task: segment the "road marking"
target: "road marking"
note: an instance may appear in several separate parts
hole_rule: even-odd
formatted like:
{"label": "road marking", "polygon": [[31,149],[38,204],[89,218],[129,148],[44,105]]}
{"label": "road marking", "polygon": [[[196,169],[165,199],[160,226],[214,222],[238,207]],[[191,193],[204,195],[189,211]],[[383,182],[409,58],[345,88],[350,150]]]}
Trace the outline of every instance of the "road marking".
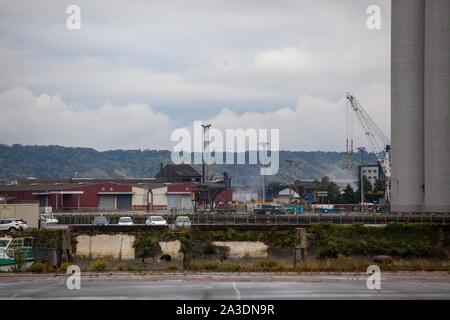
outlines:
{"label": "road marking", "polygon": [[233,282],[233,287],[237,295],[237,300],[241,300],[241,297],[240,292],[237,287],[236,282]]}

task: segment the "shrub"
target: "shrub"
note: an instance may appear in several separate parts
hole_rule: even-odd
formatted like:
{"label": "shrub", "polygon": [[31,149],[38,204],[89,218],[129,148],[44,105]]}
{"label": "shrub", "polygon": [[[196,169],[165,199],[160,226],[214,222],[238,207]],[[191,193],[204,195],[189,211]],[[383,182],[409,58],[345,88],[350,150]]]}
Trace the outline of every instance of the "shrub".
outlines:
{"label": "shrub", "polygon": [[59,271],[64,272],[66,272],[68,267],[71,265],[70,263],[66,262],[62,262],[59,268]]}
{"label": "shrub", "polygon": [[178,271],[179,269],[177,265],[171,264],[173,265],[168,266],[168,270],[173,271]]}
{"label": "shrub", "polygon": [[33,273],[41,273],[45,271],[46,271],[46,265],[44,263],[40,262],[36,262],[29,268],[28,272],[29,271]]}
{"label": "shrub", "polygon": [[103,258],[95,260],[92,264],[91,267],[91,268],[93,271],[102,272],[100,271],[105,271],[109,264],[109,261],[106,259]]}
{"label": "shrub", "polygon": [[210,271],[217,270],[219,266],[219,264],[217,262],[213,261],[210,261],[208,262],[203,265],[203,269],[208,270],[206,271]]}
{"label": "shrub", "polygon": [[130,272],[136,271],[136,267],[134,265],[130,264],[128,265],[127,266],[127,271],[132,271]]}
{"label": "shrub", "polygon": [[222,265],[220,269],[224,271],[226,271],[237,272],[241,270],[241,265],[237,263],[230,263]]}
{"label": "shrub", "polygon": [[26,261],[24,253],[19,251],[16,251],[14,255],[15,260],[16,264],[11,267],[11,271],[14,272],[22,272],[26,271]]}
{"label": "shrub", "polygon": [[271,260],[267,260],[259,262],[255,265],[256,269],[264,271],[275,271],[279,269],[279,267],[280,267],[278,262]]}
{"label": "shrub", "polygon": [[125,271],[126,269],[126,265],[123,263],[118,263],[116,267],[118,271]]}
{"label": "shrub", "polygon": [[339,254],[335,262],[335,267],[337,271],[344,272],[361,272],[366,271],[367,267],[370,263],[367,262],[360,259],[344,256],[346,255]]}
{"label": "shrub", "polygon": [[209,242],[204,246],[204,247],[202,251],[203,254],[211,257],[212,256],[216,254],[217,254],[218,251],[216,246]]}

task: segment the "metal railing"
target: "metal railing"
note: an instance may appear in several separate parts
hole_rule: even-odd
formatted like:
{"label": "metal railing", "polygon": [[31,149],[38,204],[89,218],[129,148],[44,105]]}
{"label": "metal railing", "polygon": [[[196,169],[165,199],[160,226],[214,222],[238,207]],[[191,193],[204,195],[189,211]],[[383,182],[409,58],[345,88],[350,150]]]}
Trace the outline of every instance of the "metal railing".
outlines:
{"label": "metal railing", "polygon": [[[191,220],[192,224],[203,225],[299,225],[306,225],[314,223],[323,223],[346,224],[362,223],[368,225],[382,225],[390,223],[423,223],[446,224],[449,219],[449,215],[445,214],[372,214],[350,213],[328,214],[307,213],[299,214],[281,214],[277,215],[255,214],[229,214],[207,213],[169,214],[162,215],[169,224],[173,224],[177,216],[189,216]],[[74,213],[65,213],[63,214],[54,214],[61,224],[91,224],[95,216],[99,216],[99,213],[84,214]],[[109,224],[117,224],[120,217],[126,216],[130,216],[135,224],[144,224],[148,216],[161,214],[146,213],[144,212],[115,212],[111,213],[102,213],[108,220]]]}

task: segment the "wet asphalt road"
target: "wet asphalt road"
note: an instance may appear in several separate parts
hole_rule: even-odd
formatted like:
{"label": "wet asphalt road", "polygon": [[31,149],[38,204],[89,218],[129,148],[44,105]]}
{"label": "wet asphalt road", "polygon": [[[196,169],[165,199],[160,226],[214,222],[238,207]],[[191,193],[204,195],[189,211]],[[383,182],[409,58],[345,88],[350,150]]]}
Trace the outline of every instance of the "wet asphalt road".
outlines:
{"label": "wet asphalt road", "polygon": [[283,278],[268,278],[266,282],[259,276],[253,282],[248,274],[245,279],[223,275],[191,278],[176,276],[171,279],[164,278],[160,280],[132,277],[124,279],[113,276],[81,278],[81,290],[69,290],[66,286],[66,277],[62,276],[52,277],[44,277],[40,276],[32,277],[0,277],[0,299],[125,299],[204,300],[209,299],[216,300],[245,300],[260,299],[264,300],[283,299],[432,299],[450,299],[450,280],[449,275],[443,274],[438,277],[429,275],[417,277],[409,275],[389,277],[382,281],[380,290],[369,290],[366,286],[365,276],[335,276],[313,275],[299,277],[295,276]]}

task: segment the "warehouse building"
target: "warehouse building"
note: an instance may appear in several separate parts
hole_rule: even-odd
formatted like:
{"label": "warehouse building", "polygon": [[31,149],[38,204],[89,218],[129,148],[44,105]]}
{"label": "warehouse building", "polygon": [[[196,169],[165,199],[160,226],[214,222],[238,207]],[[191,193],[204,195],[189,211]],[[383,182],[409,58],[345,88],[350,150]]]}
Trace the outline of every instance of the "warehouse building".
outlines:
{"label": "warehouse building", "polygon": [[54,210],[66,211],[83,209],[88,210],[132,210],[133,190],[132,185],[127,185],[115,183],[88,183],[84,182],[74,183],[53,183],[49,184],[44,182],[34,183],[15,185],[8,185],[0,186],[0,191],[5,197],[8,203],[38,202],[40,207],[50,207]]}
{"label": "warehouse building", "polygon": [[[0,185],[0,193],[7,203],[37,203],[41,207],[51,207],[53,212],[60,211],[141,211],[165,210],[173,208],[181,210],[192,210],[193,206],[191,194],[197,182],[167,184],[163,183],[153,183],[123,184],[116,182],[94,183],[87,182],[69,183],[46,183],[42,181],[25,184]],[[217,195],[216,201],[224,203],[232,202],[232,193],[231,188],[226,188],[222,193]]]}
{"label": "warehouse building", "polygon": [[168,209],[170,209],[193,210],[193,204],[191,194],[193,190],[197,183],[190,182],[192,183],[187,183],[173,184],[168,186],[166,196],[167,194],[167,203]]}

